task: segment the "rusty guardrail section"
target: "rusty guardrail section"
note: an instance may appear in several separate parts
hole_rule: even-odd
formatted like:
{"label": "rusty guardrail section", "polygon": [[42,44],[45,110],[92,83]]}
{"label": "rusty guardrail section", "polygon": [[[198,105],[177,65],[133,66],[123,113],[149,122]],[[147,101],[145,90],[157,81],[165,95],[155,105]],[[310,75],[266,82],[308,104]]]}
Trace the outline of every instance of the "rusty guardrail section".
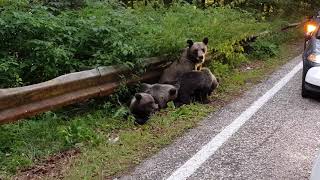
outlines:
{"label": "rusty guardrail section", "polygon": [[101,96],[106,96],[112,94],[119,86],[123,77],[125,77],[125,83],[128,84],[134,83],[140,81],[149,81],[153,79],[159,78],[163,70],[170,62],[168,57],[159,57],[155,58],[146,59],[144,66],[147,68],[147,72],[140,77],[132,77],[132,71],[124,66],[113,66],[99,67],[95,69],[84,71],[63,75],[51,80],[42,83],[16,88],[0,89],[0,124],[12,122],[17,120],[35,115],[39,113],[54,109],[60,107],[89,99],[89,98]]}

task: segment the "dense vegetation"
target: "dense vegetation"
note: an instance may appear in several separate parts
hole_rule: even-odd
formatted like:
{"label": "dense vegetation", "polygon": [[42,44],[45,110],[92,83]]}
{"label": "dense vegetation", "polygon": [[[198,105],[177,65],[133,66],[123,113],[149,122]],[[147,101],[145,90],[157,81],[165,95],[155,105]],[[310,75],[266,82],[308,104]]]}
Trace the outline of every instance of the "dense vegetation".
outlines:
{"label": "dense vegetation", "polygon": [[[199,40],[206,36],[210,38],[210,48],[223,53],[227,63],[238,64],[245,60],[241,52],[242,48],[235,46],[238,41],[250,35],[263,31],[267,28],[267,23],[255,18],[251,13],[225,7],[200,9],[188,4],[174,4],[170,7],[160,6],[154,2],[142,7],[136,0],[134,9],[128,9],[122,4],[110,1],[85,1],[57,0],[31,1],[21,0],[17,1],[4,0],[0,2],[0,34],[1,38],[0,49],[0,87],[12,87],[31,84],[47,80],[63,74],[104,65],[122,64],[132,67],[140,64],[142,58],[164,54],[175,54],[181,48],[185,46],[186,39],[190,38]],[[234,4],[240,6],[244,1],[231,1],[224,4]],[[250,0],[245,5],[251,7]]]}
{"label": "dense vegetation", "polygon": [[210,1],[210,0],[207,2],[210,4],[226,6],[227,5],[234,7],[245,8],[250,8],[250,10],[260,13],[267,13],[274,16],[279,16],[279,14],[287,14],[285,15],[291,14],[291,16],[293,11],[297,14],[301,13],[312,14],[319,10],[320,9],[316,9],[319,8],[320,2],[317,0],[214,0]]}

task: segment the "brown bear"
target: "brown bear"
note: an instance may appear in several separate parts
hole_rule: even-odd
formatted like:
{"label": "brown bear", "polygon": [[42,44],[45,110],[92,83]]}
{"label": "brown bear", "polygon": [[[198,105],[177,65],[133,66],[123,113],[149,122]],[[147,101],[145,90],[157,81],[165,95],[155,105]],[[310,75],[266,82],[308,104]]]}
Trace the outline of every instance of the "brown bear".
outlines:
{"label": "brown bear", "polygon": [[154,99],[150,94],[144,93],[136,93],[134,97],[132,99],[129,107],[130,111],[134,116],[136,118],[135,122],[141,125],[145,123],[149,118],[151,114],[158,110],[158,104],[156,104]]}
{"label": "brown bear", "polygon": [[182,54],[178,61],[174,61],[167,69],[165,69],[160,79],[159,83],[164,84],[172,84],[177,81],[178,77],[187,72],[189,72],[193,70],[198,70],[199,66],[201,66],[205,60],[205,56],[207,53],[208,38],[204,38],[202,42],[195,42],[194,44],[192,40],[188,40],[187,43],[188,43],[188,47],[184,49]]}
{"label": "brown bear", "polygon": [[203,103],[209,103],[208,96],[212,95],[210,94],[214,91],[213,90],[217,88],[219,84],[216,78],[211,72],[208,68],[203,68],[199,71],[194,71],[188,72],[184,74],[179,78],[178,82],[180,86],[177,99],[174,102],[177,107],[181,106],[183,104],[190,104],[192,100],[194,100],[199,101]]}
{"label": "brown bear", "polygon": [[142,85],[143,92],[146,93],[151,94],[155,101],[159,106],[160,109],[165,108],[167,107],[167,103],[176,99],[177,97],[178,91],[178,87],[168,84],[154,84],[152,85],[144,83]]}

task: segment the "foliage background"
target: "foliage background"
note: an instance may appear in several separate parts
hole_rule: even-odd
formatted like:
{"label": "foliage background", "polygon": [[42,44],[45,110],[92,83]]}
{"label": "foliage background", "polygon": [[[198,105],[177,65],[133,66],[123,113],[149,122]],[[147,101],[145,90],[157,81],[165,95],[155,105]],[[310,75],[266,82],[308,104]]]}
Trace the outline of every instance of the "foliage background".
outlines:
{"label": "foliage background", "polygon": [[[287,8],[303,7],[308,8],[314,4],[320,4],[315,1],[251,1],[242,0],[205,2],[208,7],[204,9],[197,7],[198,3],[193,4],[183,3],[174,3],[169,6],[160,5],[167,2],[157,1],[151,1],[147,3],[139,1],[129,2],[69,0],[45,0],[41,1],[13,0],[0,0],[0,87],[5,88],[31,84],[48,80],[63,74],[92,68],[102,65],[108,65],[123,64],[129,67],[139,66],[143,58],[164,54],[177,54],[185,45],[186,39],[193,39],[198,41],[207,36],[210,40],[210,48],[223,54],[224,62],[233,66],[245,61],[242,48],[237,43],[247,36],[273,28],[264,18],[292,10]],[[133,8],[126,8],[128,3],[133,4]]]}

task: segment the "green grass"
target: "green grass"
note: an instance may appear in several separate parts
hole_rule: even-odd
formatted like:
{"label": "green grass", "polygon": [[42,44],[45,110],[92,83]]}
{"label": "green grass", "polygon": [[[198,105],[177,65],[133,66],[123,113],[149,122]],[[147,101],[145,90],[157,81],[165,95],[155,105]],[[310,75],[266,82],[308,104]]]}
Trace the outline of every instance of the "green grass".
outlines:
{"label": "green grass", "polygon": [[169,108],[159,113],[153,117],[147,125],[138,127],[132,127],[114,131],[113,136],[119,137],[119,141],[113,144],[107,143],[102,143],[98,146],[93,148],[85,148],[80,158],[76,159],[72,167],[66,175],[66,179],[80,179],[84,177],[108,177],[123,171],[124,170],[138,164],[149,155],[157,151],[161,148],[171,143],[174,138],[181,134],[186,130],[193,127],[206,115],[214,109],[212,106],[205,106],[197,104],[187,106],[177,109]]}
{"label": "green grass", "polygon": [[[1,132],[0,142],[2,143],[0,165],[1,169],[0,173],[0,177],[7,177],[13,175],[17,168],[27,167],[33,163],[37,163],[37,159],[42,158],[59,151],[73,147],[77,147],[81,149],[82,153],[80,159],[76,160],[74,170],[70,171],[71,175],[75,175],[79,173],[79,177],[89,177],[103,170],[102,167],[109,167],[104,171],[106,175],[112,175],[139,162],[147,155],[165,145],[169,144],[173,138],[182,133],[184,130],[195,126],[196,122],[213,110],[214,107],[195,104],[177,109],[169,108],[160,112],[153,117],[147,125],[138,127],[133,125],[133,121],[108,116],[106,110],[110,110],[109,108],[96,110],[81,117],[75,117],[69,120],[65,120],[52,113],[48,113],[37,120],[31,120],[18,123],[11,125],[5,125],[0,127]],[[119,141],[114,144],[108,141],[109,137],[119,137]]]}

